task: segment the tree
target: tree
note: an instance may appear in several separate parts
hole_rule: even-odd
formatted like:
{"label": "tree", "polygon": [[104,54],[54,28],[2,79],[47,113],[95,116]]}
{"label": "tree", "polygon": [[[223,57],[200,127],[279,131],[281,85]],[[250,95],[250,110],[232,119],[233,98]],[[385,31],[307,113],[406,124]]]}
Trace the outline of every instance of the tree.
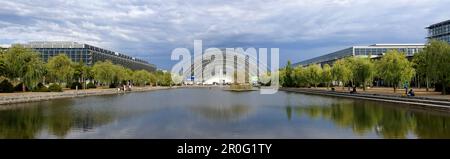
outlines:
{"label": "tree", "polygon": [[449,44],[443,41],[440,41],[432,40],[425,48],[423,53],[425,54],[424,57],[423,63],[419,63],[419,67],[423,68],[427,71],[427,75],[434,81],[441,84],[442,86],[442,94],[446,94],[446,88],[449,86],[450,82],[450,48]]}
{"label": "tree", "polygon": [[135,71],[133,74],[133,81],[137,84],[141,86],[145,86],[145,84],[149,81],[151,77],[150,73],[144,70],[138,70],[140,71]]}
{"label": "tree", "polygon": [[313,85],[315,88],[322,80],[322,69],[320,65],[318,64],[313,64],[315,65],[311,65],[307,66],[305,76],[309,84]]}
{"label": "tree", "polygon": [[112,83],[114,79],[115,74],[114,70],[114,66],[111,61],[107,60],[108,61],[100,62],[96,62],[92,68],[93,75],[95,80],[99,81],[100,83],[107,84],[107,85]]}
{"label": "tree", "polygon": [[305,86],[309,83],[308,82],[306,78],[306,71],[304,67],[302,66],[298,66],[294,68],[293,73],[293,80],[295,85],[301,87],[301,86]]}
{"label": "tree", "polygon": [[410,81],[412,77],[413,77],[415,72],[412,66],[412,63],[407,60],[405,53],[401,53],[396,50],[390,50],[376,63],[377,65],[378,75],[385,81],[392,84],[395,93],[398,85],[405,81]]}
{"label": "tree", "polygon": [[113,79],[113,83],[122,83],[122,82],[127,80],[131,78],[129,76],[128,78],[128,73],[126,69],[122,66],[118,65],[113,65],[112,68],[115,73]]}
{"label": "tree", "polygon": [[73,67],[74,69],[74,79],[75,79],[80,82],[83,83],[85,89],[86,87],[86,79],[92,79],[92,68],[88,66],[84,65],[84,64],[81,60],[80,62],[76,64],[75,63]]}
{"label": "tree", "polygon": [[43,76],[45,72],[45,68],[42,61],[37,53],[31,50],[20,45],[14,45],[4,53],[3,52],[0,59],[2,67],[2,71],[5,76],[13,81],[19,82],[23,83],[22,90],[25,91],[25,86],[31,88],[36,81],[40,80],[42,76]]}
{"label": "tree", "polygon": [[339,59],[341,60],[337,60],[334,64],[331,71],[332,73],[333,79],[338,81],[343,83],[342,88],[343,90],[344,88],[346,83],[347,83],[351,80],[352,76],[352,72],[351,70],[347,59]]}
{"label": "tree", "polygon": [[73,63],[69,57],[65,54],[61,53],[56,56],[52,57],[48,60],[47,67],[49,71],[50,74],[56,78],[57,82],[61,84],[63,82],[65,82],[67,86],[71,81],[74,75],[75,71],[73,64]]}
{"label": "tree", "polygon": [[370,57],[353,57],[349,59],[349,61],[350,67],[353,73],[353,81],[357,83],[362,84],[363,89],[365,92],[368,82],[370,82],[371,81],[375,73],[375,69],[374,65],[370,59]]}
{"label": "tree", "polygon": [[325,64],[322,69],[322,80],[326,85],[326,86],[328,90],[329,86],[333,79],[332,72],[330,65],[326,64]]}
{"label": "tree", "polygon": [[292,87],[293,85],[292,75],[293,69],[291,63],[291,62],[289,59],[285,68],[285,72],[284,85],[282,86],[288,87]]}
{"label": "tree", "polygon": [[[413,63],[413,67],[416,71],[417,74],[419,78],[424,77],[425,77],[426,87],[426,91],[429,91],[429,76],[430,76],[428,71],[429,67],[426,60],[426,55],[423,50],[415,54],[414,55],[412,62]],[[418,81],[419,86],[420,88],[420,81]]]}

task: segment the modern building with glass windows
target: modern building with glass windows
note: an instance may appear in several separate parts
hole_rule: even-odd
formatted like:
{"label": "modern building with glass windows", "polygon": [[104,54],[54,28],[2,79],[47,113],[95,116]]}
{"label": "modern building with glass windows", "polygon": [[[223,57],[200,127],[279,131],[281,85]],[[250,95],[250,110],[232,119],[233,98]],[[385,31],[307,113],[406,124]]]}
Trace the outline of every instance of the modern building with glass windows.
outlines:
{"label": "modern building with glass windows", "polygon": [[412,57],[416,53],[422,50],[426,46],[423,44],[375,44],[367,46],[354,46],[328,54],[317,57],[294,64],[295,66],[299,65],[306,66],[313,64],[322,64],[320,65],[328,64],[332,65],[336,60],[341,59],[346,57],[357,56],[362,56],[367,57],[370,55],[371,58],[378,58],[382,56],[389,50],[396,50],[406,53],[406,57]]}
{"label": "modern building with glass windows", "polygon": [[26,44],[19,44],[25,47],[35,50],[41,54],[42,59],[46,62],[52,57],[62,53],[66,54],[72,61],[77,62],[82,62],[87,65],[90,66],[94,65],[96,62],[101,61],[110,60],[112,63],[120,65],[133,70],[140,70],[155,71],[156,69],[155,65],[151,64],[144,60],[136,58],[120,53],[112,51],[91,45],[74,42],[30,42]]}
{"label": "modern building with glass windows", "polygon": [[450,43],[450,20],[449,20],[438,23],[434,24],[433,24],[427,27],[426,29],[428,29],[428,35],[427,39],[433,39],[445,41],[449,43]]}

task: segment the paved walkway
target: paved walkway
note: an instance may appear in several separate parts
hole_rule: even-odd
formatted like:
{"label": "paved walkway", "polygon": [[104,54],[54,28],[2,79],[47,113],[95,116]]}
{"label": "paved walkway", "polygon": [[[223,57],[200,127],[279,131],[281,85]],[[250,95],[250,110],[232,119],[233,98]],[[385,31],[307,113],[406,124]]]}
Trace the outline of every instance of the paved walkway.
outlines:
{"label": "paved walkway", "polygon": [[352,94],[348,92],[340,91],[334,91],[323,89],[311,88],[313,89],[305,88],[280,88],[284,91],[295,92],[310,94],[323,95],[339,97],[352,98],[377,101],[386,102],[406,104],[412,107],[421,109],[425,109],[441,111],[450,112],[450,100],[446,99],[438,98],[440,99],[433,98],[423,97],[409,97],[400,95],[390,94],[372,94],[368,92]]}
{"label": "paved walkway", "polygon": [[[405,89],[397,89],[395,93],[394,94],[393,88],[389,87],[375,87],[373,88],[369,88],[364,91],[363,90],[358,88],[357,92],[361,94],[375,94],[386,95],[401,96],[405,94]],[[429,89],[428,93],[425,88],[413,88],[414,91],[416,96],[419,97],[433,98],[436,99],[450,100],[450,95],[443,95],[442,96],[440,92],[435,92],[434,89]],[[336,88],[336,92],[350,92],[346,86],[344,90],[342,87],[334,87]],[[321,88],[309,88],[311,89],[324,90],[328,90],[326,89],[328,88],[319,87]],[[328,89],[329,90],[332,90],[330,89],[332,88]]]}
{"label": "paved walkway", "polygon": [[[115,88],[102,89],[98,89],[76,90],[65,90],[62,92],[32,92],[10,93],[0,93],[0,105],[5,104],[19,103],[28,102],[40,101],[53,99],[66,98],[81,97],[99,95],[115,94],[120,93],[124,93],[123,91],[119,91]],[[154,90],[169,89],[170,87],[133,87],[131,92],[150,91]],[[176,87],[171,87],[173,88],[178,88]]]}

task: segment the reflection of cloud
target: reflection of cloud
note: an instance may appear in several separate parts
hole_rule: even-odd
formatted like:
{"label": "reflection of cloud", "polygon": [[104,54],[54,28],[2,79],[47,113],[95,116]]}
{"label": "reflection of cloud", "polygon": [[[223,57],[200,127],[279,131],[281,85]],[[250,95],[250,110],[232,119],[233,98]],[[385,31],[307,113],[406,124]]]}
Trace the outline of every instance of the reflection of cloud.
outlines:
{"label": "reflection of cloud", "polygon": [[233,105],[229,106],[215,106],[217,107],[211,106],[201,106],[191,107],[190,110],[208,119],[210,119],[216,121],[235,121],[240,120],[247,117],[251,109],[251,107],[243,105]]}

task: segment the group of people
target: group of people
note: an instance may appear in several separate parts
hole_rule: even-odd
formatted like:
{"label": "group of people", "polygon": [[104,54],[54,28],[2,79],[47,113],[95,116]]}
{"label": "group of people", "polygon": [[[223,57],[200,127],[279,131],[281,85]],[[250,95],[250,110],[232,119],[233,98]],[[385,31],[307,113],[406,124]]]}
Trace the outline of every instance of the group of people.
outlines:
{"label": "group of people", "polygon": [[[411,88],[408,92],[408,87],[405,85],[404,89],[405,87],[405,92],[406,96],[415,96],[414,90]],[[356,94],[357,93],[356,86],[352,86],[352,90],[350,91],[350,86],[349,89],[350,93],[352,94]]]}
{"label": "group of people", "polygon": [[408,96],[415,96],[415,94],[412,88],[408,91],[408,85],[406,82],[404,86],[405,90],[405,94]]}
{"label": "group of people", "polygon": [[116,89],[119,91],[131,91],[132,85],[121,85]]}

